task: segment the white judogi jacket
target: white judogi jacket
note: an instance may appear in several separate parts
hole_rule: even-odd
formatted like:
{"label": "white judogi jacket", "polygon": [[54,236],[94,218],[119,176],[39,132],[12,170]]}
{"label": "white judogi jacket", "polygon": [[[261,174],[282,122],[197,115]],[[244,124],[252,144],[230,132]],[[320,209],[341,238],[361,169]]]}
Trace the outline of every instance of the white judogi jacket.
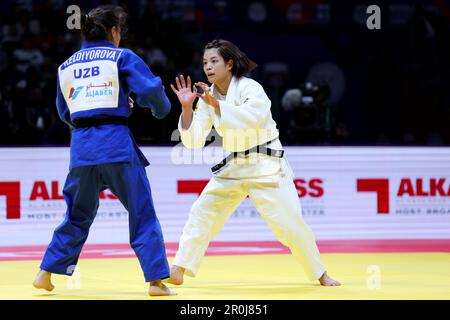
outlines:
{"label": "white judogi jacket", "polygon": [[[213,107],[208,105],[200,99],[194,112],[192,123],[188,129],[184,130],[181,125],[181,115],[178,126],[183,144],[188,148],[200,148],[204,146],[208,135],[213,125],[218,133],[223,139],[222,143],[223,149],[230,152],[243,151],[275,139],[268,147],[278,150],[282,149],[282,145],[278,139],[279,133],[270,110],[271,102],[261,85],[254,80],[246,77],[237,78],[233,76],[231,80],[225,100],[220,100],[220,96],[213,84],[211,88],[212,95],[217,99],[220,105],[220,117],[216,114]],[[283,170],[286,160],[260,154],[252,153],[245,159],[237,159],[232,161],[214,175],[224,178],[231,178],[235,179],[265,177],[273,175]]]}

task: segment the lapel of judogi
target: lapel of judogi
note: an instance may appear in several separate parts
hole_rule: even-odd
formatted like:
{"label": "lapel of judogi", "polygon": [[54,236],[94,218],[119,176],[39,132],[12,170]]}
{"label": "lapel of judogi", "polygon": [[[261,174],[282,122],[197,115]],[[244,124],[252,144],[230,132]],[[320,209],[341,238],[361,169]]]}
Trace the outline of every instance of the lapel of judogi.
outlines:
{"label": "lapel of judogi", "polygon": [[227,91],[226,99],[225,101],[231,104],[235,105],[236,104],[235,100],[236,101],[235,96],[237,92],[237,88],[238,80],[234,75],[231,80],[230,84]]}
{"label": "lapel of judogi", "polygon": [[[234,105],[235,104],[235,96],[237,91],[238,79],[234,76],[233,75],[228,88],[225,101]],[[210,87],[212,91],[214,96],[217,98],[218,96],[218,94],[214,84],[213,83]]]}

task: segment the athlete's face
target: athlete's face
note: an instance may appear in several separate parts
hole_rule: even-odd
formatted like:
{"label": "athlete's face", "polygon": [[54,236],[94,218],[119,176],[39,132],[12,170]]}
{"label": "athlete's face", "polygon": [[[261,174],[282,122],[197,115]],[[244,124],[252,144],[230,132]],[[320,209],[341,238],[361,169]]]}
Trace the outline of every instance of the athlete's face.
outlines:
{"label": "athlete's face", "polygon": [[204,53],[203,60],[203,68],[209,82],[215,84],[220,84],[226,80],[231,78],[232,74],[232,69],[233,61],[229,60],[226,64],[223,58],[219,53],[217,48],[213,48],[209,49],[206,49]]}

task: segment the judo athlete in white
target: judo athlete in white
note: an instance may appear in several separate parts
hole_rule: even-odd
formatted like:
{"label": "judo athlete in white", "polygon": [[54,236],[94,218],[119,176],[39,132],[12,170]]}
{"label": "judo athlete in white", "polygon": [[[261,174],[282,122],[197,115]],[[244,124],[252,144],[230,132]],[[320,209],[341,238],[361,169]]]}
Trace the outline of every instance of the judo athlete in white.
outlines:
{"label": "judo athlete in white", "polygon": [[33,283],[35,287],[52,291],[51,273],[72,275],[94,219],[99,205],[99,193],[108,187],[117,196],[129,213],[130,243],[138,258],[146,281],[150,283],[148,293],[152,296],[165,296],[175,294],[162,283],[161,279],[168,278],[170,274],[161,228],[153,204],[150,185],[144,168],[150,164],[135,142],[127,125],[127,120],[131,113],[129,102],[129,94],[133,91],[140,106],[150,108],[156,118],[162,119],[170,112],[170,103],[166,95],[160,78],[153,75],[142,59],[129,49],[119,47],[121,35],[126,30],[126,14],[120,6],[101,6],[92,10],[82,18],[82,30],[84,41],[81,50],[75,53],[58,68],[57,95],[56,104],[60,118],[72,129],[70,169],[63,192],[67,205],[66,218],[56,229],[41,264],[41,270]]}
{"label": "judo athlete in white", "polygon": [[[337,286],[341,284],[327,275],[318,250],[313,233],[303,220],[301,207],[293,181],[293,173],[283,153],[282,146],[278,138],[279,134],[270,111],[271,103],[260,83],[243,76],[255,68],[257,64],[250,60],[231,42],[224,40],[214,40],[205,46],[203,58],[204,71],[212,87],[200,82],[191,87],[191,78],[187,76],[187,84],[183,75],[176,79],[177,88],[171,85],[182,106],[182,111],[179,121],[179,129],[183,144],[188,148],[202,148],[213,125],[223,140],[223,149],[231,153],[226,159],[212,168],[213,176],[191,208],[188,220],[183,230],[177,254],[172,263],[171,275],[167,282],[177,285],[183,284],[184,274],[194,277],[198,272],[201,260],[204,255],[209,243],[222,228],[228,219],[244,199],[248,196],[262,217],[267,223],[279,241],[289,248],[295,258],[303,267],[310,280],[319,280],[320,284],[326,286]],[[192,107],[196,97],[200,97],[195,112]],[[203,90],[203,95],[197,91],[197,86]]]}

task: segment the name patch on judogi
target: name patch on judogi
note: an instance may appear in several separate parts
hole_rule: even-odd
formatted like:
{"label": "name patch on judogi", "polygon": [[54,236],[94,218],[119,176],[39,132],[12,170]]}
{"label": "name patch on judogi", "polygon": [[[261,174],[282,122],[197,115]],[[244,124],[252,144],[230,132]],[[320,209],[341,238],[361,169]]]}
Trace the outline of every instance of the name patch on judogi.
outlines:
{"label": "name patch on judogi", "polygon": [[60,66],[58,71],[60,88],[69,108],[70,113],[101,108],[117,108],[119,95],[119,78],[117,62],[122,50],[109,48],[100,48],[95,48],[81,50],[74,54]]}

